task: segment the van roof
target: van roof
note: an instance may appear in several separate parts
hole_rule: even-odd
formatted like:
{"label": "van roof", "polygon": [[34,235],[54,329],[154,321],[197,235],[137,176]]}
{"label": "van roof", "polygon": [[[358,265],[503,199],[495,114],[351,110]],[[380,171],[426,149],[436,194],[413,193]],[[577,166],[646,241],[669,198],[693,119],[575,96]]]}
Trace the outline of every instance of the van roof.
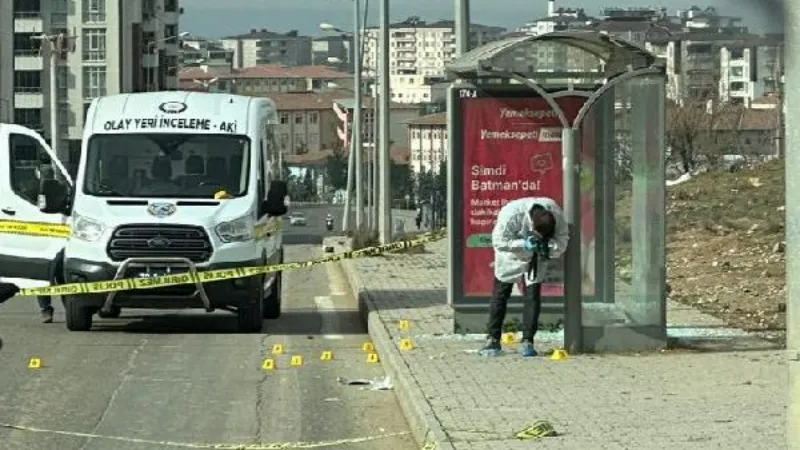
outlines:
{"label": "van roof", "polygon": [[[87,127],[94,133],[109,132],[103,127],[108,120],[137,119],[146,119],[164,117],[195,119],[209,119],[213,122],[220,121],[236,122],[240,125],[239,133],[246,133],[252,107],[267,105],[267,110],[276,115],[274,102],[268,99],[220,93],[210,93],[179,91],[165,91],[161,92],[116,94],[96,99],[93,123],[87,123]],[[256,105],[256,101],[261,105]]]}

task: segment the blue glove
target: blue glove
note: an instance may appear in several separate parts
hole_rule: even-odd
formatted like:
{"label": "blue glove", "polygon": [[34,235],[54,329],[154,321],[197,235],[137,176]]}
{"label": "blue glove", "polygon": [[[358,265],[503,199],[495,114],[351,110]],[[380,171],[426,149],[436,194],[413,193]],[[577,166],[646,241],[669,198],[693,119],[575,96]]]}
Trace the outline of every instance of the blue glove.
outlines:
{"label": "blue glove", "polygon": [[528,236],[524,241],[524,248],[529,251],[534,251],[534,252],[538,249],[539,243],[537,239],[533,236]]}

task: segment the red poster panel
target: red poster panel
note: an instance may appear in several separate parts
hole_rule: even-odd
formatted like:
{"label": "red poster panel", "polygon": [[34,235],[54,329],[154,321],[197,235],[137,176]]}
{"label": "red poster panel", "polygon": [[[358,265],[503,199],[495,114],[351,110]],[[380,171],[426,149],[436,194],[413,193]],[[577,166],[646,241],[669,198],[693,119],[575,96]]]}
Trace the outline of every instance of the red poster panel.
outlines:
{"label": "red poster panel", "polygon": [[[462,100],[464,139],[463,192],[464,198],[463,225],[463,291],[465,296],[490,296],[493,284],[491,233],[500,208],[508,202],[522,197],[541,196],[553,198],[558,204],[563,205],[563,180],[561,138],[562,126],[557,116],[542,98],[477,98]],[[543,296],[563,296],[561,260],[552,262],[551,280],[543,284]],[[568,121],[572,122],[586,99],[582,97],[561,97],[556,100],[564,111]]]}

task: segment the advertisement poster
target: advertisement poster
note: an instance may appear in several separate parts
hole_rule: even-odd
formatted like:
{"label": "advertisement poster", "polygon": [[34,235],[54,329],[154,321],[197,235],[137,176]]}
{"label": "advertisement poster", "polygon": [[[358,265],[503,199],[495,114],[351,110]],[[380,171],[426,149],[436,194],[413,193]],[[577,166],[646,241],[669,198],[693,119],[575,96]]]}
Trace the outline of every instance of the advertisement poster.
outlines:
{"label": "advertisement poster", "polygon": [[[536,196],[550,197],[563,206],[563,180],[560,120],[542,98],[473,98],[462,101],[464,139],[463,144],[463,191],[464,195],[463,228],[463,295],[483,297],[491,295],[494,281],[492,265],[494,253],[491,244],[491,234],[497,214],[502,206],[514,199]],[[549,272],[553,277],[543,284],[543,296],[563,296],[563,261],[555,260]],[[577,96],[556,98],[570,122],[575,118],[586,98]],[[594,205],[592,200],[589,204],[582,202],[584,211]],[[593,199],[590,193],[583,193],[583,198]],[[584,145],[584,149],[591,150],[592,145]]]}

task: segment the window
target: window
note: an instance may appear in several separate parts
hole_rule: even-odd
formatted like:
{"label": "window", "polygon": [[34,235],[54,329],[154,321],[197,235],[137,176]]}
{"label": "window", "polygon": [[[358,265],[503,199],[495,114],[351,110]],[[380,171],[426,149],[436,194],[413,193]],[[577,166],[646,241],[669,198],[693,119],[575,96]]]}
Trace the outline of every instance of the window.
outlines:
{"label": "window", "polygon": [[11,153],[9,178],[13,192],[20,197],[33,205],[38,205],[38,201],[40,180],[43,175],[53,177],[58,180],[64,181],[62,174],[39,142],[30,136],[12,133],[9,140]]}
{"label": "window", "polygon": [[14,109],[14,123],[40,132],[43,128],[42,113],[42,109],[24,109]]}
{"label": "window", "polygon": [[83,87],[84,99],[92,99],[98,97],[105,96],[107,91],[106,82],[106,67],[84,67],[83,72]]}
{"label": "window", "polygon": [[164,3],[164,8],[165,12],[177,12],[178,10],[178,1],[176,0],[165,0]]}
{"label": "window", "polygon": [[42,71],[14,71],[14,91],[22,93],[40,93],[42,90]]}
{"label": "window", "polygon": [[178,36],[178,25],[166,25],[164,28],[164,38],[167,43],[175,44],[176,42],[175,38]]}
{"label": "window", "polygon": [[105,61],[106,57],[106,30],[103,28],[99,29],[85,29],[83,32],[83,60],[94,62],[101,61]]}
{"label": "window", "polygon": [[731,75],[737,77],[742,77],[743,75],[743,68],[741,67],[735,67],[731,68]]}
{"label": "window", "polygon": [[289,146],[289,134],[285,133],[284,133],[280,135],[280,140],[279,147],[281,151],[283,151],[288,150]]}
{"label": "window", "polygon": [[740,91],[745,89],[745,83],[743,82],[734,82],[730,83],[730,89],[733,91]]}
{"label": "window", "polygon": [[318,113],[316,112],[309,112],[308,115],[308,123],[316,125],[318,122],[318,118],[319,120]]}
{"label": "window", "polygon": [[83,13],[84,17],[84,22],[104,22],[106,19],[106,0],[84,0],[83,5],[84,5],[84,9]]}
{"label": "window", "polygon": [[250,141],[247,137],[229,134],[163,133],[95,134],[88,142],[83,190],[85,194],[103,197],[211,198],[222,189],[236,198],[247,193],[249,179]]}
{"label": "window", "polygon": [[265,199],[266,187],[266,182],[265,178],[267,169],[265,165],[266,158],[265,157],[265,147],[263,139],[260,143],[259,164],[257,193],[258,199],[258,204],[261,205]]}
{"label": "window", "polygon": [[289,122],[289,115],[286,113],[280,113],[280,124],[283,125],[287,125]]}
{"label": "window", "polygon": [[303,120],[302,113],[296,113],[294,119],[295,117],[294,123],[298,125],[302,124],[303,122]]}

